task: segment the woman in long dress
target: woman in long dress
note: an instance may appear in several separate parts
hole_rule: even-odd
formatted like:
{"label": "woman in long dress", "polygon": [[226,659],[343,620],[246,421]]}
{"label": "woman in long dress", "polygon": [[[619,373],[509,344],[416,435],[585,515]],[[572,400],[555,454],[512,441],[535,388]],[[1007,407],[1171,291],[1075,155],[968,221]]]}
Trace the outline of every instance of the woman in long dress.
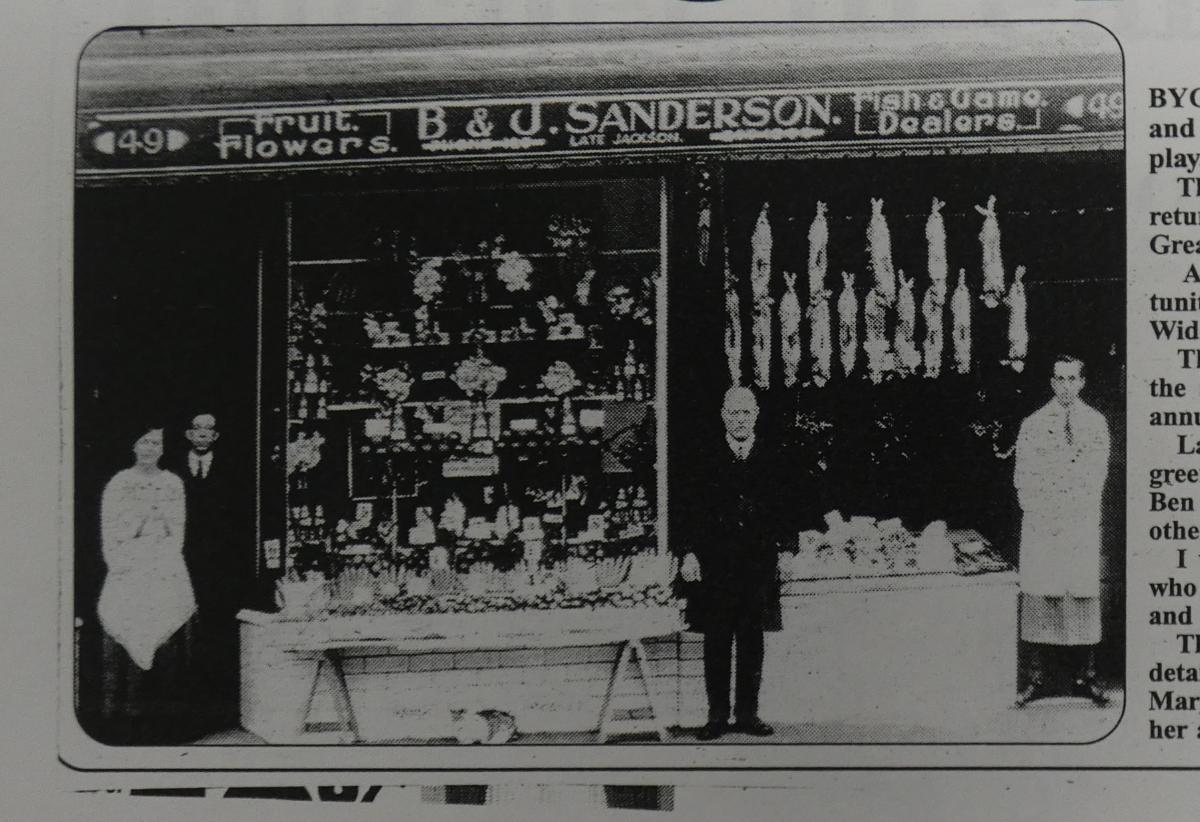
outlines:
{"label": "woman in long dress", "polygon": [[104,489],[101,504],[102,553],[106,571],[97,610],[103,633],[102,716],[114,723],[120,742],[145,742],[176,740],[187,736],[183,724],[187,715],[186,676],[190,621],[195,611],[194,594],[182,553],[185,517],[184,487],[179,476],[158,467],[163,453],[163,429],[145,429],[133,445],[134,464],[113,476]]}

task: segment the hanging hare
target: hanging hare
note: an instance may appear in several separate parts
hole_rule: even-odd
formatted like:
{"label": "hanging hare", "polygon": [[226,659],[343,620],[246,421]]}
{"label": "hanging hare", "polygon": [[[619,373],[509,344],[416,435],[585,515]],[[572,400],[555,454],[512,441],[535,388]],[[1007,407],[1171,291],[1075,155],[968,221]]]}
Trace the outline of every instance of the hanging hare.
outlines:
{"label": "hanging hare", "polygon": [[965,269],[959,269],[958,283],[951,298],[952,334],[953,355],[956,372],[960,374],[969,373],[971,366],[971,348],[972,344],[971,333],[972,324],[970,295],[965,282]]}
{"label": "hanging hare", "polygon": [[894,304],[896,296],[896,279],[893,265],[890,232],[882,210],[884,203],[883,199],[871,198],[872,212],[868,228],[868,250],[874,281],[874,287],[889,306]]}
{"label": "hanging hare", "polygon": [[1015,270],[1013,282],[1005,299],[1009,312],[1008,335],[1009,346],[1007,359],[1003,362],[1018,373],[1023,371],[1028,349],[1029,340],[1027,322],[1027,298],[1024,284],[1025,266],[1019,265]]}
{"label": "hanging hare", "polygon": [[944,284],[934,282],[926,289],[922,301],[922,316],[925,328],[923,359],[925,377],[935,379],[940,376],[944,351],[944,313],[946,293]]}
{"label": "hanging hare", "polygon": [[981,244],[983,281],[982,292],[983,301],[988,308],[994,308],[998,306],[1005,292],[1004,273],[1001,250],[1001,238],[996,209],[996,196],[990,195],[986,207],[974,206],[975,210],[985,217],[979,236]]}
{"label": "hanging hare", "polygon": [[742,384],[742,330],[740,300],[737,289],[737,284],[730,266],[728,250],[727,245],[724,251],[724,292],[726,313],[725,322],[724,345],[731,385],[738,386]]}
{"label": "hanging hare", "polygon": [[831,325],[830,299],[833,291],[823,289],[811,298],[808,310],[808,316],[811,340],[810,346],[811,366],[811,380],[816,386],[822,387],[828,383],[832,374],[833,345]]}
{"label": "hanging hare", "polygon": [[816,214],[808,232],[808,293],[810,301],[825,289],[825,280],[827,273],[827,248],[829,236],[829,231],[826,217],[827,207],[824,202],[818,201],[816,205]]}
{"label": "hanging hare", "polygon": [[802,343],[800,327],[801,321],[801,309],[795,289],[797,274],[790,272],[784,272],[785,290],[779,304],[778,310],[781,334],[781,357],[783,364],[783,381],[785,386],[793,386],[798,378],[800,361],[802,356]]}
{"label": "hanging hare", "polygon": [[864,305],[864,334],[862,347],[867,359],[868,375],[872,383],[879,384],[889,369],[890,342],[887,336],[888,303],[885,297],[878,288],[872,288],[865,298]]}
{"label": "hanging hare", "polygon": [[754,369],[754,382],[760,388],[766,390],[770,384],[772,302],[769,292],[773,241],[769,218],[769,204],[764,203],[756,222],[751,238],[751,248],[752,334],[752,350]]}
{"label": "hanging hare", "polygon": [[916,310],[914,292],[914,278],[905,278],[903,270],[898,270],[899,291],[897,300],[896,321],[893,347],[899,368],[904,373],[914,373],[921,364],[921,355],[916,346]]}
{"label": "hanging hare", "polygon": [[772,319],[771,302],[769,298],[755,303],[752,321],[752,352],[754,368],[754,382],[760,388],[766,390],[770,385],[771,337]]}
{"label": "hanging hare", "polygon": [[926,222],[925,233],[928,249],[928,273],[931,283],[940,287],[943,294],[946,287],[948,271],[946,244],[946,231],[943,217],[941,211],[946,204],[935,196],[932,201],[931,210]]}
{"label": "hanging hare", "polygon": [[843,288],[838,298],[837,306],[839,329],[838,337],[840,358],[844,375],[849,376],[853,371],[856,364],[859,343],[858,336],[858,301],[854,288],[855,274],[842,271]]}
{"label": "hanging hare", "polygon": [[753,301],[757,304],[768,299],[773,241],[769,217],[769,204],[765,203],[761,209],[751,236],[751,288]]}

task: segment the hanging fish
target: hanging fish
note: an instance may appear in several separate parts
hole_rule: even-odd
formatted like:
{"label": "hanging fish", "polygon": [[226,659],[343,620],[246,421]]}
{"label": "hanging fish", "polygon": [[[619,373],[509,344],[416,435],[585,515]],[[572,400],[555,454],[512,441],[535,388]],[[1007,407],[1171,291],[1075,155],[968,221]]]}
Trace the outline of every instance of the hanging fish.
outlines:
{"label": "hanging fish", "polygon": [[813,299],[825,290],[825,279],[827,272],[827,248],[829,233],[826,217],[827,205],[819,200],[816,205],[816,215],[808,231],[808,266],[809,300]]}
{"label": "hanging fish", "polygon": [[935,282],[926,289],[922,302],[922,315],[925,326],[924,353],[924,375],[928,378],[936,378],[940,376],[944,351],[944,309],[946,293],[944,283],[940,284]]}
{"label": "hanging fish", "polygon": [[781,331],[781,356],[783,364],[783,384],[790,387],[796,383],[802,354],[802,341],[800,329],[801,319],[801,309],[795,289],[796,273],[784,272],[785,290],[780,302],[778,311]]}
{"label": "hanging fish", "polygon": [[985,218],[979,235],[982,253],[982,269],[983,275],[982,298],[987,308],[994,308],[998,306],[1005,292],[1005,279],[1001,251],[1001,237],[995,209],[996,197],[992,194],[988,199],[986,208],[977,205],[973,207]]}
{"label": "hanging fish", "polygon": [[945,291],[948,273],[946,245],[946,229],[941,211],[945,203],[934,196],[925,231],[928,248],[928,274],[932,283],[941,286],[941,293]]}
{"label": "hanging fish", "polygon": [[838,337],[840,358],[844,375],[849,376],[853,371],[856,363],[859,342],[858,337],[858,302],[854,287],[855,274],[842,271],[843,288],[838,298],[837,306],[839,326],[839,333]]}
{"label": "hanging fish", "polygon": [[965,282],[965,269],[960,269],[957,285],[951,298],[952,336],[953,353],[956,373],[967,374],[971,367],[971,308],[970,295]]}
{"label": "hanging fish", "polygon": [[700,209],[697,220],[697,251],[699,265],[703,270],[707,265],[710,241],[712,212],[710,203],[705,199]]}
{"label": "hanging fish", "polygon": [[1027,306],[1027,298],[1023,280],[1026,272],[1025,266],[1020,265],[1015,269],[1014,279],[1005,301],[1009,310],[1008,336],[1009,344],[1008,357],[1005,363],[1018,373],[1023,371],[1028,349]]}
{"label": "hanging fish", "polygon": [[751,238],[752,261],[751,266],[751,284],[752,298],[758,311],[758,304],[768,299],[771,265],[771,257],[773,244],[771,226],[768,218],[769,204],[764,203],[756,222]]}
{"label": "hanging fish", "polygon": [[808,316],[811,339],[810,348],[812,367],[812,382],[819,387],[826,385],[831,378],[833,351],[830,307],[829,302],[832,292],[826,288],[811,297]]}
{"label": "hanging fish", "polygon": [[897,301],[897,310],[893,349],[901,371],[906,374],[915,372],[921,364],[921,355],[916,346],[916,310],[914,292],[914,278],[905,278],[903,270],[898,270],[899,291]]}
{"label": "hanging fish", "polygon": [[888,304],[885,297],[878,288],[872,288],[865,298],[864,305],[864,331],[863,350],[867,358],[868,375],[872,383],[879,384],[888,370],[888,357],[890,346],[886,331]]}
{"label": "hanging fish", "polygon": [[894,304],[896,296],[895,274],[893,266],[890,232],[882,210],[884,203],[882,199],[871,198],[872,214],[868,228],[868,248],[871,266],[874,278],[874,288],[879,291],[888,306]]}
{"label": "hanging fish", "polygon": [[729,262],[728,245],[724,250],[724,277],[723,281],[726,312],[724,347],[730,374],[731,386],[742,386],[742,330],[740,304],[736,281]]}

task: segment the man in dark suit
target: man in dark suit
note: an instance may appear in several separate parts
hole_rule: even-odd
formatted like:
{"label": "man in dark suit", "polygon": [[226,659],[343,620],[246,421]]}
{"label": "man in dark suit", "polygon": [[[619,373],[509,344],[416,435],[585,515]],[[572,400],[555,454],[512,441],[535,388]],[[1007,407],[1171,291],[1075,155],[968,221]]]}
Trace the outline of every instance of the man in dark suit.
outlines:
{"label": "man in dark suit", "polygon": [[238,719],[239,658],[236,613],[241,605],[240,592],[245,590],[251,570],[238,554],[238,529],[245,527],[236,513],[242,501],[238,499],[237,485],[231,467],[213,450],[219,436],[213,414],[196,414],[185,434],[191,448],[177,470],[185,485],[186,517],[183,550],[191,578],[197,606],[196,677],[199,724],[206,730],[218,730],[236,726]]}
{"label": "man in dark suit", "polygon": [[726,436],[696,480],[693,514],[696,535],[680,571],[691,592],[688,605],[692,628],[705,633],[704,662],[709,721],[696,735],[705,742],[720,737],[728,728],[732,647],[736,641],[737,657],[733,731],[758,736],[770,736],[774,730],[758,717],[758,700],[764,654],[764,630],[779,630],[780,608],[777,570],[779,518],[774,503],[779,495],[778,476],[769,463],[769,450],[755,439],[758,403],[749,388],[733,387],[726,393],[721,411]]}

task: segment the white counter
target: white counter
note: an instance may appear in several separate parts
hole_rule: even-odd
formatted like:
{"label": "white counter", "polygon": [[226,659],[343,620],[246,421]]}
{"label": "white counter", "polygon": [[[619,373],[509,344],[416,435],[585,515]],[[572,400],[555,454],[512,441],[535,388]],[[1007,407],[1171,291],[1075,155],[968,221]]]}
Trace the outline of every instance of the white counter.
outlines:
{"label": "white counter", "polygon": [[[241,612],[243,727],[274,743],[339,741],[343,735],[320,732],[320,723],[335,719],[334,700],[327,694],[318,694],[305,726],[305,712],[321,651],[336,648],[363,741],[445,739],[453,732],[449,717],[451,709],[497,709],[512,712],[522,733],[595,731],[622,644],[636,638],[647,653],[652,688],[660,719],[668,725],[676,722],[680,621],[676,608],[605,608],[509,612],[486,614],[341,616],[307,621],[250,611]],[[638,679],[613,694],[617,706],[639,707],[647,703]]]}
{"label": "white counter", "polygon": [[[357,616],[305,621],[248,611],[242,612],[242,714],[244,727],[272,743],[337,741],[338,736],[321,732],[319,722],[330,716],[332,701],[318,694],[305,732],[302,720],[315,672],[314,656],[297,650],[339,646],[349,695],[364,741],[442,739],[450,735],[450,708],[494,708],[513,712],[521,732],[594,732],[622,639],[642,637],[657,711],[666,725],[701,725],[706,718],[701,635],[680,631],[674,608],[521,612],[495,614]],[[760,710],[764,720],[780,724],[916,726],[947,729],[945,738],[910,739],[899,729],[896,741],[955,741],[953,728],[968,726],[974,716],[1003,709],[1015,697],[1017,637],[1017,581],[1013,572],[969,577],[947,574],[790,582],[784,586],[783,631],[768,634]],[[633,709],[647,702],[638,682],[628,683],[614,698]],[[851,737],[821,739],[830,742],[857,741]]]}

